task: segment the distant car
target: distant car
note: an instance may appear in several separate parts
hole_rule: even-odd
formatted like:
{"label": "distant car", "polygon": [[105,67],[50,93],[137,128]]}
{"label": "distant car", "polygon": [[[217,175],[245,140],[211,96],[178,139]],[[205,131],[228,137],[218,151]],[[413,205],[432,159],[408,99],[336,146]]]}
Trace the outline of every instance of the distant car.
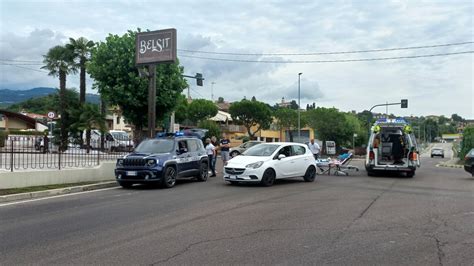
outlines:
{"label": "distant car", "polygon": [[474,178],[474,148],[467,153],[464,159],[464,167],[465,171],[469,172]]}
{"label": "distant car", "polygon": [[275,142],[273,143],[264,143],[256,145],[242,153],[242,154],[231,159],[224,168],[224,180],[233,184],[241,182],[258,183],[264,186],[271,186],[276,179],[296,177],[303,177],[304,181],[309,182],[313,182],[316,177],[316,163],[311,152],[307,146],[299,143],[281,142]]}
{"label": "distant car", "polygon": [[247,141],[236,147],[234,147],[230,149],[230,153],[231,157],[234,157],[241,154],[249,148],[262,143],[261,141]]}
{"label": "distant car", "polygon": [[434,156],[439,156],[443,158],[444,158],[444,150],[441,148],[435,148],[431,149],[431,158],[436,157]]}

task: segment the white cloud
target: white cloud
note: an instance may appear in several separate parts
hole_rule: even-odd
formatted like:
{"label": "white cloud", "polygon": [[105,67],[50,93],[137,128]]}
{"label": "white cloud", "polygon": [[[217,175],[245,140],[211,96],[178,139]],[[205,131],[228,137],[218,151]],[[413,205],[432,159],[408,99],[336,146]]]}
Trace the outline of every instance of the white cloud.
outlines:
{"label": "white cloud", "polygon": [[[156,29],[173,27],[178,29],[178,48],[219,52],[284,53],[301,53],[319,51],[341,51],[413,46],[468,41],[473,39],[472,29],[474,5],[469,1],[429,2],[397,1],[385,3],[375,1],[351,2],[326,1],[258,2],[248,0],[235,2],[196,1],[106,1],[38,2],[20,1],[4,1],[0,4],[1,20],[0,26],[2,59],[8,56],[16,58],[38,60],[53,45],[63,42],[66,38],[83,36],[96,41],[101,41],[110,33],[122,35],[127,29]],[[302,106],[314,101],[321,106],[334,106],[343,110],[364,110],[379,102],[396,101],[402,98],[409,98],[409,109],[403,110],[393,107],[389,109],[401,115],[458,114],[473,118],[473,55],[375,62],[311,64],[279,64],[241,63],[180,58],[187,74],[204,73],[205,87],[193,87],[192,95],[210,97],[211,82],[215,82],[214,89],[214,98],[221,96],[231,101],[254,96],[273,105],[283,97],[296,100],[297,82],[297,73],[302,72]],[[410,55],[472,50],[473,45],[422,50],[330,56],[251,56],[241,57],[222,55],[205,55],[209,57],[280,60],[322,60]],[[16,86],[23,88],[38,86],[57,86],[57,81],[41,73],[19,71],[13,67],[1,66],[1,87]],[[77,86],[77,78],[71,76],[69,85]]]}

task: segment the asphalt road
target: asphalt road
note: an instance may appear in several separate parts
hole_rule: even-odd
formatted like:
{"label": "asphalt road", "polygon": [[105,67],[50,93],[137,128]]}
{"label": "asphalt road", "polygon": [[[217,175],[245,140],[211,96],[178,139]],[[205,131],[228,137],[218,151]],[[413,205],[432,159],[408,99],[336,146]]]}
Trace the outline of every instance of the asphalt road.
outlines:
{"label": "asphalt road", "polygon": [[349,176],[319,176],[315,183],[306,183],[299,179],[278,182],[270,188],[248,185],[234,186],[226,185],[221,178],[213,178],[204,183],[192,182],[180,182],[173,190],[142,187],[127,190],[119,188],[10,205],[0,205],[0,265],[31,264],[191,264],[205,265],[226,264],[284,264],[409,265],[474,265],[474,179],[461,169],[439,168],[435,165],[444,159],[425,157],[414,178],[393,176],[385,177],[368,177],[364,169]]}

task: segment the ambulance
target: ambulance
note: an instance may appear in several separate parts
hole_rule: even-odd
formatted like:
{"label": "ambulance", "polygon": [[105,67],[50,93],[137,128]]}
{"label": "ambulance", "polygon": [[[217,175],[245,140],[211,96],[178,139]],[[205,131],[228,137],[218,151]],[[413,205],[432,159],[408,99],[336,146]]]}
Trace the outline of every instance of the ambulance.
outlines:
{"label": "ambulance", "polygon": [[403,173],[408,177],[414,177],[416,169],[420,167],[420,159],[418,146],[410,125],[402,118],[391,119],[385,118],[381,118],[375,122],[371,129],[365,163],[365,167],[369,176],[373,176],[385,172],[396,172]]}

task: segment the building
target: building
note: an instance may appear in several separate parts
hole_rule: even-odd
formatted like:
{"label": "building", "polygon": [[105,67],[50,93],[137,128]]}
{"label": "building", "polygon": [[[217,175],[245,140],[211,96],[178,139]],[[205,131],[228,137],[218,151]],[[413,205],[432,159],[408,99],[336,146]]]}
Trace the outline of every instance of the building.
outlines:
{"label": "building", "polygon": [[39,122],[35,119],[23,114],[9,111],[5,110],[0,110],[0,130],[30,130],[43,131],[48,128],[43,124]]}

